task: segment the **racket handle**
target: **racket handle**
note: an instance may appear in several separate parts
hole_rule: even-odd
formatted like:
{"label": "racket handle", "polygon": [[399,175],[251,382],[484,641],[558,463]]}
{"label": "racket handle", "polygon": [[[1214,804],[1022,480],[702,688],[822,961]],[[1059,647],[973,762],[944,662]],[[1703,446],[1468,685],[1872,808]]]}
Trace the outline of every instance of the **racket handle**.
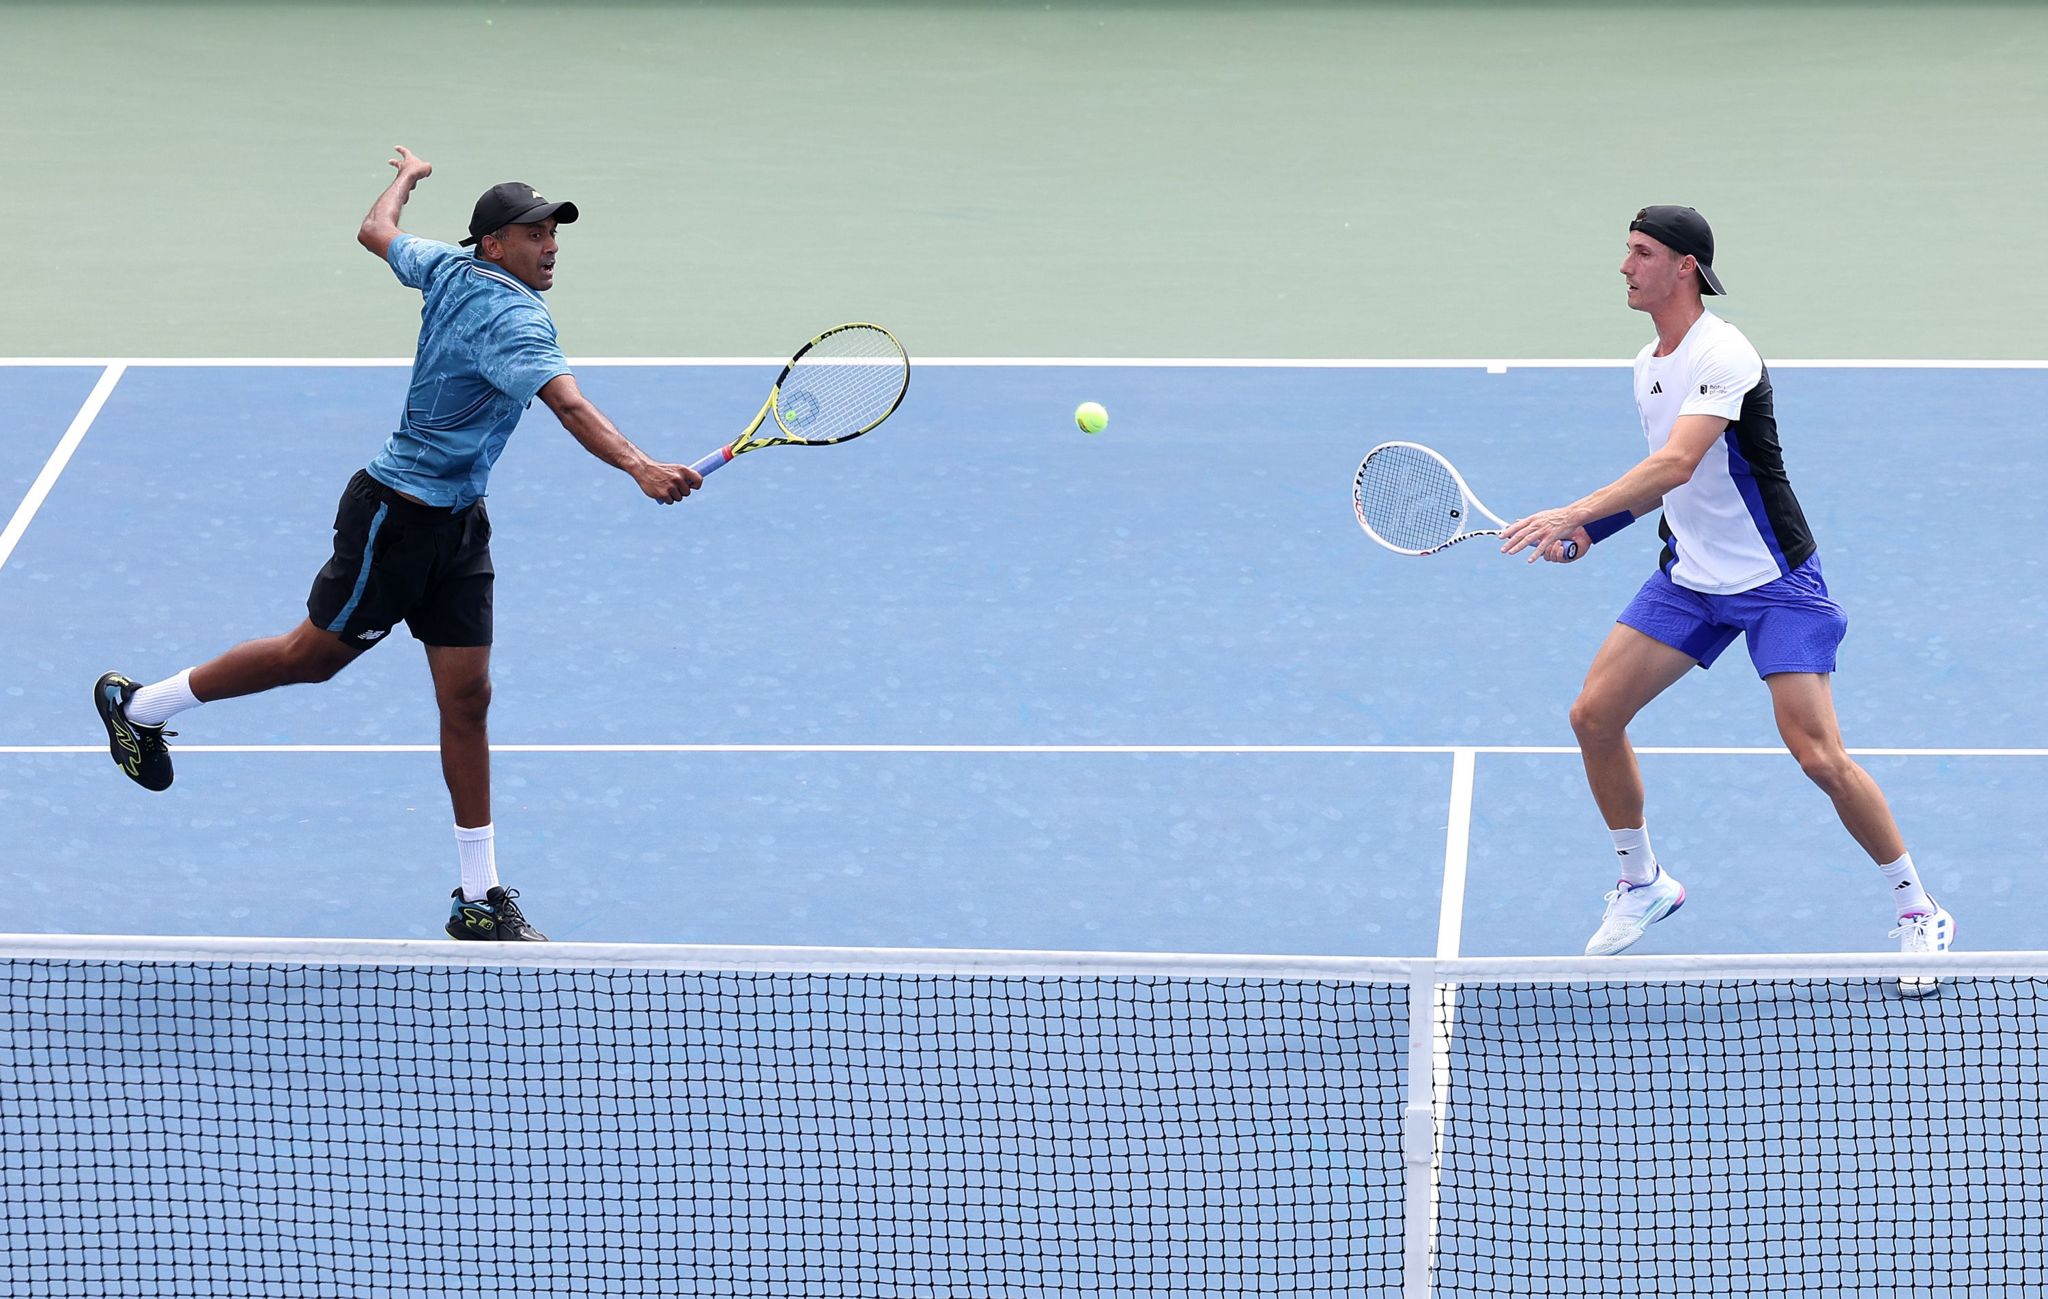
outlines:
{"label": "racket handle", "polygon": [[1580,550],[1579,544],[1574,540],[1567,540],[1563,552],[1564,557],[1567,561],[1575,559],[1578,555]]}
{"label": "racket handle", "polygon": [[702,477],[707,477],[712,472],[733,458],[731,447],[727,446],[709,455],[692,465],[691,468]]}

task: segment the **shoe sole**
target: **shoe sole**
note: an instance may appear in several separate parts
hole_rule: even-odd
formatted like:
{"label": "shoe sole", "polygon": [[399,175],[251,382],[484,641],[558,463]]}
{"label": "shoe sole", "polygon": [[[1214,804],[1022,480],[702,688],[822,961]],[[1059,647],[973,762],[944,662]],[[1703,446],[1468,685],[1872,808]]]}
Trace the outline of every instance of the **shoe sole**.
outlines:
{"label": "shoe sole", "polygon": [[1677,898],[1670,907],[1657,915],[1646,919],[1627,942],[1606,951],[1598,952],[1588,950],[1585,954],[1589,956],[1603,956],[1616,955],[1635,945],[1646,934],[1648,927],[1674,914],[1684,905],[1687,895],[1684,887],[1681,883]]}
{"label": "shoe sole", "polygon": [[550,940],[528,925],[527,930],[531,937],[506,936],[501,925],[494,925],[490,932],[472,931],[451,918],[444,926],[444,931],[452,939],[459,941],[499,942],[526,941],[546,942]]}
{"label": "shoe sole", "polygon": [[547,938],[536,931],[531,931],[532,937],[508,937],[495,932],[489,935],[473,934],[459,932],[453,927],[444,926],[444,930],[451,938],[460,941],[499,942],[548,942]]}

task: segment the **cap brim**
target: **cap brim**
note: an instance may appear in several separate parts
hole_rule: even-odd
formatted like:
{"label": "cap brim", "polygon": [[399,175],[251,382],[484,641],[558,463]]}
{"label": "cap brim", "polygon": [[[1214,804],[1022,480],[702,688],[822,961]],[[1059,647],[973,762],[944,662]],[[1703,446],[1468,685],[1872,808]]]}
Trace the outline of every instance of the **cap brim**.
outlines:
{"label": "cap brim", "polygon": [[561,224],[574,223],[578,218],[578,210],[573,202],[562,201],[539,204],[509,219],[505,224],[537,224],[552,218]]}
{"label": "cap brim", "polygon": [[[579,215],[576,205],[569,201],[538,204],[506,220],[503,224],[537,224],[553,217],[561,225],[575,222]],[[482,236],[472,236],[459,242],[458,246],[468,247],[479,243]]]}
{"label": "cap brim", "polygon": [[1702,294],[1707,295],[1725,295],[1725,290],[1714,269],[1710,265],[1696,260],[1696,265],[1702,284]]}

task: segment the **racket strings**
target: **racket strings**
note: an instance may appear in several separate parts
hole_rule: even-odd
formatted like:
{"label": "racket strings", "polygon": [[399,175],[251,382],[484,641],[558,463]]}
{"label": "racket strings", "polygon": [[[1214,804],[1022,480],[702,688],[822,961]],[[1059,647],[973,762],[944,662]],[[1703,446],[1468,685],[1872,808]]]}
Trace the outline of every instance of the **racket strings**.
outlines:
{"label": "racket strings", "polygon": [[908,359],[900,346],[888,332],[873,326],[857,325],[837,330],[819,339],[792,364],[777,391],[775,415],[784,432],[795,441],[814,444],[834,442],[869,430],[886,418],[901,400],[908,382]]}
{"label": "racket strings", "polygon": [[1424,551],[1442,547],[1471,529],[1466,497],[1449,466],[1422,448],[1397,445],[1378,448],[1360,468],[1353,498],[1360,519],[1371,531],[1399,550]]}

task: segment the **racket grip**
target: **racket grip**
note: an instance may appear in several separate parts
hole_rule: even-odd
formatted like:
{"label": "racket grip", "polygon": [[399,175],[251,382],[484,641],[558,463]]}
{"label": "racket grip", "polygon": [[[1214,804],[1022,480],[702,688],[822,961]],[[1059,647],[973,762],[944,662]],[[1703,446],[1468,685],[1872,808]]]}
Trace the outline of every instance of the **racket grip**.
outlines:
{"label": "racket grip", "polygon": [[701,477],[707,477],[712,472],[733,458],[731,447],[726,446],[690,466]]}
{"label": "racket grip", "polygon": [[1566,540],[1563,553],[1565,559],[1569,561],[1577,558],[1580,550],[1579,544],[1574,540]]}

